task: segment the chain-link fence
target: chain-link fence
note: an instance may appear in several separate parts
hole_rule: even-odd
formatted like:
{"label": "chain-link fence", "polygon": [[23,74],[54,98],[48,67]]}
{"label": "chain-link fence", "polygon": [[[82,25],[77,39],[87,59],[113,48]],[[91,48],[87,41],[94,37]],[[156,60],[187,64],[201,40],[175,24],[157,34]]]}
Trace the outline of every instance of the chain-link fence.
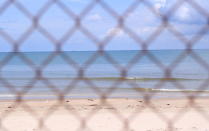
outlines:
{"label": "chain-link fence", "polygon": [[[1,89],[0,130],[4,131],[55,130],[115,130],[131,130],[209,130],[208,102],[209,70],[209,51],[203,48],[208,48],[209,13],[207,0],[130,0],[126,1],[96,0],[44,0],[40,1],[18,0],[0,0],[0,33],[1,39],[0,48],[0,85]],[[118,49],[124,51],[111,51],[107,49]],[[95,51],[77,51],[92,49]],[[164,50],[162,49],[177,49],[182,50]],[[107,14],[101,18],[101,14]],[[45,50],[49,52],[39,52]],[[81,33],[75,36],[77,32]]]}

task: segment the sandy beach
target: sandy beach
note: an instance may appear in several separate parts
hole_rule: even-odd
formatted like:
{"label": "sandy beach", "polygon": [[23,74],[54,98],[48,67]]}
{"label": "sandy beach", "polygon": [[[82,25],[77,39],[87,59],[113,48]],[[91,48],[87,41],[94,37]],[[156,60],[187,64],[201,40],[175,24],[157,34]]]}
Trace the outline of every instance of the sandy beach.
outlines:
{"label": "sandy beach", "polygon": [[8,101],[1,101],[0,107],[1,127],[1,131],[5,130],[18,131],[79,131],[77,130],[86,131],[122,131],[120,130],[129,131],[168,131],[172,130],[177,131],[209,131],[209,100],[205,98],[195,99],[192,104],[188,99],[155,99],[148,102],[142,99],[127,99],[107,99],[103,101],[99,99],[68,99],[60,101],[56,100],[29,100],[20,102]]}

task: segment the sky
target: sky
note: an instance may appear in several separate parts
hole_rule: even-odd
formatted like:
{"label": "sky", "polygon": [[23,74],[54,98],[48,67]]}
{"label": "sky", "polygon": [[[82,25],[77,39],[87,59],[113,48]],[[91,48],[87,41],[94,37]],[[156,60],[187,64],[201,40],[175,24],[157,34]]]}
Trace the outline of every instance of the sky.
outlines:
{"label": "sky", "polygon": [[[104,40],[108,36],[114,37],[104,46],[104,50],[141,50],[141,43],[134,39],[123,28],[119,27],[117,19],[107,12],[100,4],[96,4],[81,20],[81,25],[100,41]],[[209,33],[202,34],[198,33],[201,29],[205,28],[209,20],[209,0],[193,0],[206,13],[204,14],[199,10],[195,9],[191,4],[184,2],[173,12],[169,16],[168,22],[187,39],[189,40],[198,35],[203,37],[191,48],[196,49],[209,49]],[[176,4],[177,0],[149,0],[149,5],[139,4],[137,8],[128,13],[124,20],[124,26],[138,37],[145,41],[155,32],[162,23],[162,20],[159,16],[166,15],[171,8]],[[39,25],[49,32],[56,40],[61,40],[66,33],[76,24],[73,18],[65,14],[62,8],[58,7],[56,4],[52,4],[48,10],[43,14],[39,21]],[[20,39],[23,34],[33,25],[31,19],[27,17],[12,3],[7,9],[0,13],[0,31],[8,34],[14,41]],[[76,29],[70,37],[63,43],[62,50],[65,51],[81,51],[98,50],[98,43],[96,43],[80,30]],[[20,51],[51,51],[55,50],[54,44],[46,37],[36,29],[24,41],[19,48]],[[171,49],[186,49],[185,43],[184,43],[165,27],[159,36],[150,43],[148,49],[152,50]],[[132,5],[134,4],[136,0],[103,0],[108,6],[116,12],[118,16],[124,16],[124,12]],[[75,15],[79,16],[87,6],[91,3],[91,0],[58,0],[61,2],[70,10],[74,12]],[[39,11],[47,2],[47,0],[16,0],[20,4],[24,6],[33,16],[36,16]],[[11,43],[0,34],[0,52],[9,52],[13,50]],[[0,0],[0,7],[2,7],[7,0]],[[150,8],[154,9],[158,16],[152,12]]]}

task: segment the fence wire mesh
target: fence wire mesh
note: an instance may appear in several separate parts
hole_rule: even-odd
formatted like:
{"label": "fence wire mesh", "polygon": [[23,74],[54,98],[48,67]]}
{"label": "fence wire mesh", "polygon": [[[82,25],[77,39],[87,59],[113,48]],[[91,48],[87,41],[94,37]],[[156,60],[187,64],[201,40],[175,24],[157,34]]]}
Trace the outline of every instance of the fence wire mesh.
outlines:
{"label": "fence wire mesh", "polygon": [[[130,0],[123,11],[119,12],[115,6],[120,6],[120,4],[128,1],[116,1],[119,3],[113,5],[109,4],[108,0],[92,0],[84,1],[83,7],[80,11],[75,11],[76,5],[69,6],[62,0],[47,0],[41,1],[40,7],[34,7],[36,11],[31,11],[30,1],[24,0],[2,0],[0,3],[0,18],[9,12],[11,7],[16,9],[17,17],[27,19],[29,24],[23,25],[19,28],[21,32],[19,35],[9,32],[5,29],[0,29],[1,45],[2,50],[6,46],[10,47],[9,53],[1,56],[0,67],[0,82],[1,88],[5,88],[10,94],[14,95],[12,100],[7,104],[3,103],[7,100],[2,99],[2,104],[0,116],[0,130],[4,131],[15,130],[12,126],[5,123],[5,121],[13,116],[16,109],[20,108],[25,112],[35,121],[36,126],[33,130],[55,130],[45,123],[51,117],[53,117],[54,113],[62,107],[69,115],[74,116],[59,130],[93,130],[94,124],[89,124],[89,120],[94,120],[93,123],[97,123],[97,119],[92,119],[103,108],[98,108],[98,106],[109,108],[108,112],[114,117],[114,121],[118,121],[119,130],[135,130],[130,126],[136,117],[140,117],[141,112],[146,109],[150,109],[153,114],[151,118],[155,116],[166,124],[165,130],[177,130],[174,125],[176,121],[180,119],[188,112],[193,109],[201,117],[208,121],[209,119],[208,112],[198,107],[196,100],[203,92],[182,92],[181,94],[185,96],[188,101],[184,104],[189,108],[180,110],[173,117],[169,117],[158,109],[152,101],[158,92],[147,93],[146,91],[138,90],[141,85],[136,83],[135,80],[128,80],[130,69],[145,56],[164,74],[161,79],[157,81],[154,85],[155,90],[164,88],[166,82],[170,82],[176,89],[183,90],[187,88],[177,79],[173,79],[173,71],[184,61],[186,57],[190,57],[209,74],[209,63],[196,52],[194,48],[204,37],[208,37],[209,25],[209,13],[207,9],[202,6],[201,1],[193,0],[173,0],[173,4],[163,13],[158,10],[159,5],[153,6],[152,0]],[[172,23],[172,17],[185,3],[196,12],[204,17],[205,22],[194,35],[188,37]],[[165,30],[181,43],[183,50],[177,57],[173,58],[170,64],[164,63],[150,51],[150,48]],[[126,117],[120,110],[114,109],[114,105],[108,99],[123,83],[127,84],[133,91],[138,93],[138,95],[142,100],[137,102],[144,102],[144,105],[131,112]],[[101,56],[118,71],[119,77],[113,81],[107,90],[101,90],[87,75],[88,70]],[[131,40],[135,42],[140,50],[133,57],[128,64],[124,65],[118,62],[105,48],[113,43],[110,43],[122,32],[128,36]],[[92,42],[96,50],[86,61],[80,64],[74,59],[72,55],[65,52],[63,48],[72,36],[78,31]],[[75,110],[76,101],[71,103],[71,99],[65,97],[69,94],[77,87],[81,81],[98,96],[98,105],[92,105],[85,116],[79,113],[79,109]],[[47,68],[56,57],[60,57],[75,73],[75,77],[71,79],[64,89],[60,89],[59,84],[51,81],[44,73]],[[137,8],[145,8],[157,19],[159,19],[159,24],[145,38],[133,28],[128,22],[133,12],[137,12]],[[35,108],[29,102],[24,99],[25,95],[35,88],[38,82],[42,82],[46,88],[56,96],[54,103],[49,106],[46,111],[39,114]],[[26,42],[35,32],[38,33],[52,45],[48,46],[53,50],[48,55],[43,58],[36,58],[43,60],[38,64],[20,49],[28,44],[32,48],[36,46]],[[26,71],[28,67],[34,74],[25,85],[19,88],[11,82],[11,78],[4,76],[4,69],[16,56],[24,65]],[[101,37],[93,31],[92,25],[89,25],[84,22],[91,11],[98,7],[115,21],[113,28],[109,33],[103,33]],[[41,21],[56,21],[57,17],[53,20],[45,18],[45,14],[53,16],[53,11],[49,12],[52,8],[61,11],[67,20],[65,28],[61,34],[53,34],[57,31],[50,30],[50,26],[52,27],[57,25],[46,25]],[[209,77],[199,84],[198,90],[207,90],[209,83]],[[79,123],[77,128],[70,127],[71,123],[75,124],[75,120]],[[57,117],[56,122],[61,124],[64,120],[61,118]],[[44,101],[40,107],[43,107],[49,103]],[[99,16],[94,15],[93,19],[99,19]],[[140,20],[145,18],[141,18],[135,22],[136,26]],[[143,121],[136,126],[143,126]],[[171,46],[168,40],[166,46]],[[2,109],[5,105],[8,109],[6,110]],[[22,124],[28,124],[26,119]],[[86,101],[95,101],[97,100],[89,99]],[[79,48],[84,49],[81,45]],[[18,75],[17,78],[22,79]],[[108,123],[108,119],[104,122]],[[115,128],[108,130],[116,130]],[[142,23],[146,21],[141,20]],[[206,40],[205,44],[208,44]]]}

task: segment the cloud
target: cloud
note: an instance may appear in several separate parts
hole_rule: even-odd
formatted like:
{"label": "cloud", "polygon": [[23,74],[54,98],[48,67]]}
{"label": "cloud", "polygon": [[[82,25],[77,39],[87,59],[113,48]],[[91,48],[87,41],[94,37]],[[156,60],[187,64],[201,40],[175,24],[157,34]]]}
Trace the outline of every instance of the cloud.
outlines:
{"label": "cloud", "polygon": [[97,13],[91,15],[87,18],[90,20],[95,21],[99,21],[103,19],[101,15]]}
{"label": "cloud", "polygon": [[189,13],[191,13],[189,8],[186,6],[184,6],[180,8],[177,12],[178,17],[183,20],[188,19],[192,16],[190,16],[191,14]]}
{"label": "cloud", "polygon": [[183,6],[181,6],[175,13],[171,18],[171,20],[180,24],[180,23],[183,24],[201,25],[207,24],[207,17],[200,14],[197,10],[193,9],[194,8],[186,5]]}
{"label": "cloud", "polygon": [[[192,6],[188,3],[190,2],[185,2],[179,6],[173,13],[170,17],[170,21],[173,22],[180,24],[194,24],[201,25],[206,24],[207,20],[207,16],[202,15],[198,10],[194,9],[196,8]],[[167,12],[176,2],[173,2],[176,0],[168,0],[170,1],[164,0],[155,0],[155,3],[153,5],[154,8],[162,14],[166,14]],[[206,2],[209,6],[209,1],[207,2],[205,1],[207,0],[198,0],[200,1],[204,1],[204,4],[206,4]]]}
{"label": "cloud", "polygon": [[83,3],[83,0],[67,0],[71,2],[76,2]]}
{"label": "cloud", "polygon": [[155,0],[155,4],[154,5],[155,9],[159,11],[160,9],[165,8],[166,4],[167,1],[165,0]]}
{"label": "cloud", "polygon": [[114,28],[112,28],[107,31],[106,35],[111,36],[121,37],[124,36],[124,32],[122,28],[116,27]]}
{"label": "cloud", "polygon": [[0,18],[0,30],[13,30],[14,32],[14,29],[13,29],[16,25],[18,22],[14,20],[1,20]]}
{"label": "cloud", "polygon": [[158,28],[155,26],[146,26],[148,27],[144,27],[136,29],[136,32],[141,33],[147,33],[152,32]]}
{"label": "cloud", "polygon": [[62,0],[60,1],[67,2],[69,4],[77,4],[77,6],[83,5],[89,2],[89,0]]}

